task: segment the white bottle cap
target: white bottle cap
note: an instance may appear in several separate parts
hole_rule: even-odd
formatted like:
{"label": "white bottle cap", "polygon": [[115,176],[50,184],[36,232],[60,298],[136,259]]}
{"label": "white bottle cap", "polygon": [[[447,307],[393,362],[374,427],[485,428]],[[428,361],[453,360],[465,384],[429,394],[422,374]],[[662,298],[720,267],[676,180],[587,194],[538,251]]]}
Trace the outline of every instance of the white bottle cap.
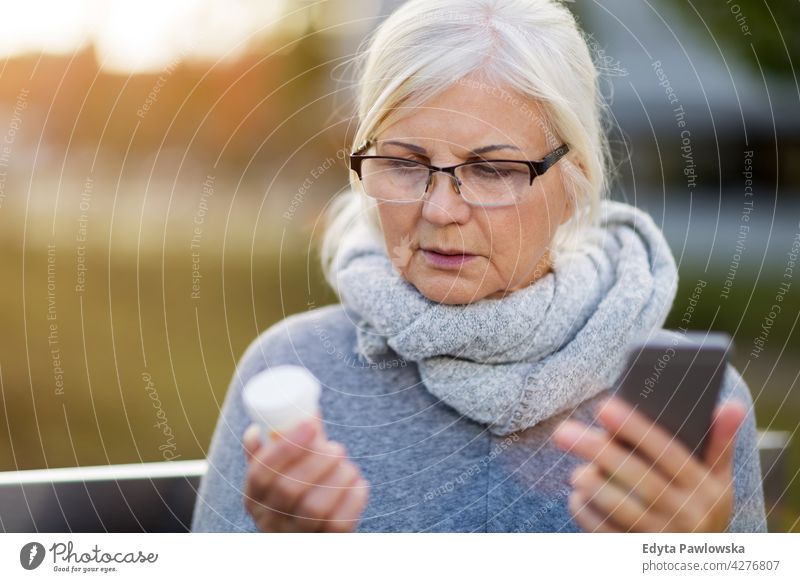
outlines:
{"label": "white bottle cap", "polygon": [[319,414],[319,401],[321,390],[318,380],[305,368],[292,365],[282,365],[267,369],[255,375],[248,381],[243,390],[243,400],[252,420],[261,425],[263,435],[267,438],[274,438],[277,433],[286,431],[306,419]]}

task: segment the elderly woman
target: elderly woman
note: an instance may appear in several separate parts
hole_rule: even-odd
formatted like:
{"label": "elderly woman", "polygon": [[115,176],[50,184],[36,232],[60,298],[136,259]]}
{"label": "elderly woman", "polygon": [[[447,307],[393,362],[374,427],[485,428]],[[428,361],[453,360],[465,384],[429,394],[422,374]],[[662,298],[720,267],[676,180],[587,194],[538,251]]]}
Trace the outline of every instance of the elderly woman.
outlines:
{"label": "elderly woman", "polygon": [[[752,398],[737,371],[728,363],[704,458],[696,457],[677,439],[611,394],[625,363],[626,347],[640,334],[667,333],[662,328],[677,291],[677,268],[663,235],[647,213],[607,198],[608,158],[596,72],[588,47],[569,10],[553,0],[409,0],[380,26],[363,56],[358,99],[358,125],[350,163],[352,188],[333,202],[321,251],[326,276],[342,302],[289,317],[262,333],[245,351],[229,389],[210,447],[209,469],[200,486],[193,531],[424,531],[557,532],[766,531]],[[282,363],[309,369],[323,384],[320,413],[277,440],[262,444],[243,407],[242,387],[255,373]]]}

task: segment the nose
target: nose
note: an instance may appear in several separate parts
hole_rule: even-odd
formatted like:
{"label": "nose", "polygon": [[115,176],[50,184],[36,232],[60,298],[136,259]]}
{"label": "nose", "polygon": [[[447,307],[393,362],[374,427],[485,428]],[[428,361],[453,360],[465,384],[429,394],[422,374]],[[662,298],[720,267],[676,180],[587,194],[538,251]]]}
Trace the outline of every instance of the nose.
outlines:
{"label": "nose", "polygon": [[461,197],[459,190],[460,181],[454,175],[443,172],[433,172],[430,177],[427,184],[422,213],[424,218],[434,224],[446,224],[454,222],[462,223],[469,219],[470,207]]}

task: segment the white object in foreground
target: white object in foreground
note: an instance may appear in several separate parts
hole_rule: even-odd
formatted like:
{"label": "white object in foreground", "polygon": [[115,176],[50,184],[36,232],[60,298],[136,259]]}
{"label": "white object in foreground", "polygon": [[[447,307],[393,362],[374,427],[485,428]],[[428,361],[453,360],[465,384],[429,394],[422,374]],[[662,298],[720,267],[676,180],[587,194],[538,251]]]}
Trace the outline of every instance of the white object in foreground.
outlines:
{"label": "white object in foreground", "polygon": [[244,387],[243,398],[246,408],[252,420],[260,425],[262,430],[262,439],[274,439],[278,433],[283,433],[307,418],[319,415],[319,402],[321,387],[316,377],[303,367],[290,365],[281,365],[262,371],[251,378]]}

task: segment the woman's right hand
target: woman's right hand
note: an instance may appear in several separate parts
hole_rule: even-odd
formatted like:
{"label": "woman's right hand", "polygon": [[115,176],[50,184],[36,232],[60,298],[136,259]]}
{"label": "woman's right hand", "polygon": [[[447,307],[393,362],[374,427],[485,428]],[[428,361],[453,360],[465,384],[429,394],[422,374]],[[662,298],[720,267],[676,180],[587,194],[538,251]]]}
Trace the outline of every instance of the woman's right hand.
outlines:
{"label": "woman's right hand", "polygon": [[244,506],[262,532],[350,532],[354,530],[367,503],[369,484],[361,475],[359,468],[348,457],[344,444],[327,440],[318,417],[303,422],[275,440],[262,444],[259,437],[260,427],[253,423],[244,434],[243,441],[248,467],[245,480]]}

